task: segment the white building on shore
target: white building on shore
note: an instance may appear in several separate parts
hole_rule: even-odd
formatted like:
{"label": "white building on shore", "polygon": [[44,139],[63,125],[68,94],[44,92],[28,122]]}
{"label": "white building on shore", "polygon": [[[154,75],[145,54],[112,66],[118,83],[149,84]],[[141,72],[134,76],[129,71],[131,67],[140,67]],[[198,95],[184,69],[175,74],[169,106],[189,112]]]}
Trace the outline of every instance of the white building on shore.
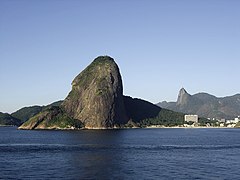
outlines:
{"label": "white building on shore", "polygon": [[226,124],[238,124],[236,123],[240,122],[240,116],[239,116],[233,120],[226,120]]}
{"label": "white building on shore", "polygon": [[186,115],[185,114],[184,119],[186,122],[191,122],[198,123],[198,115]]}

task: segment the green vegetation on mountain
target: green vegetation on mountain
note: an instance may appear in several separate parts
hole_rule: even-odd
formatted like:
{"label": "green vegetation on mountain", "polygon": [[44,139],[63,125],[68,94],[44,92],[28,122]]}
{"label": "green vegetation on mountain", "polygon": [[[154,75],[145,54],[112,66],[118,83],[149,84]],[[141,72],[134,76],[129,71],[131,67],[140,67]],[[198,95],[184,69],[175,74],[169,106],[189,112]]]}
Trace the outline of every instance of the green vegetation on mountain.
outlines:
{"label": "green vegetation on mountain", "polygon": [[62,103],[64,101],[61,100],[59,101],[57,101],[45,106],[43,106],[43,109],[46,109],[53,106],[59,107]]}
{"label": "green vegetation on mountain", "polygon": [[124,96],[124,104],[127,112],[127,116],[133,121],[135,122],[139,122],[142,120],[149,118],[154,118],[158,115],[161,110],[161,108],[151,103],[141,99],[133,98],[129,96]]}
{"label": "green vegetation on mountain", "polygon": [[174,126],[179,125],[183,125],[184,121],[184,115],[183,113],[179,113],[169,110],[161,108],[151,103],[144,100],[130,98],[132,97],[125,96],[124,98],[124,102],[128,115],[128,116],[133,122],[137,123],[142,127],[154,125]]}
{"label": "green vegetation on mountain", "polygon": [[140,121],[141,126],[148,126],[155,125],[172,126],[176,126],[183,125],[184,123],[184,114],[182,113],[180,113],[169,110],[162,108],[157,116],[153,118],[148,118]]}
{"label": "green vegetation on mountain", "polygon": [[42,111],[43,107],[41,106],[32,106],[30,107],[26,107],[22,108],[19,110],[11,114],[12,116],[21,120],[21,124],[22,123],[26,121],[37,114]]}
{"label": "green vegetation on mountain", "polygon": [[[75,87],[80,87],[83,89],[88,88],[89,84],[94,81],[94,83],[100,84],[105,81],[108,76],[110,75],[112,70],[117,72],[116,72],[119,77],[120,74],[118,73],[119,70],[115,62],[114,63],[114,59],[108,56],[99,56],[88,66],[77,76],[75,78],[72,83],[72,86]],[[74,92],[73,90],[70,92]]]}
{"label": "green vegetation on mountain", "polygon": [[59,101],[55,102],[46,106],[34,106],[26,107],[22,108],[15,112],[10,115],[16,118],[21,120],[21,121],[20,125],[21,124],[28,120],[32,117],[36,115],[40,112],[50,107],[55,106],[60,106],[62,102],[63,101]]}
{"label": "green vegetation on mountain", "polygon": [[48,108],[47,108],[33,117],[29,119],[29,120],[19,127],[19,129],[79,129],[83,127],[83,125],[80,120],[75,120],[71,118],[65,113],[63,111],[60,107],[52,106]]}
{"label": "green vegetation on mountain", "polygon": [[18,119],[14,117],[7,113],[4,113],[0,112],[0,125],[19,126],[21,124],[21,120]]}

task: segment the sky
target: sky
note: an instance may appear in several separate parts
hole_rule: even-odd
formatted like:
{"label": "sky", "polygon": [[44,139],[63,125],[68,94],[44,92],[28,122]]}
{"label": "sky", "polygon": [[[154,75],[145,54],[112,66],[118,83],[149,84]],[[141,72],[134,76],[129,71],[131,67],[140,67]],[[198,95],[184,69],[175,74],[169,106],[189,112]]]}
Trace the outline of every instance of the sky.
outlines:
{"label": "sky", "polygon": [[25,106],[40,105],[46,105],[55,101],[64,99],[71,89],[71,83],[74,78],[78,74],[98,56],[103,55],[108,55],[114,58],[120,69],[122,76],[124,88],[124,94],[147,100],[153,103],[164,101],[176,101],[179,89],[183,87],[191,94],[206,92],[221,97],[240,93],[240,85],[239,81],[240,73],[240,0],[234,0],[107,0],[43,0],[39,1],[27,0],[0,0],[0,111],[11,113]]}

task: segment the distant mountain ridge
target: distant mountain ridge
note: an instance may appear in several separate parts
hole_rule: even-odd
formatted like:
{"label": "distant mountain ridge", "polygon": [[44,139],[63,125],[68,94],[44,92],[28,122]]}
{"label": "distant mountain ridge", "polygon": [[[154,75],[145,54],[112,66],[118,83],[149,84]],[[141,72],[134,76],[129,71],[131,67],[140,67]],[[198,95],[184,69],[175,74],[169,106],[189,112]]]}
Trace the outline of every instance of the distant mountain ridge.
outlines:
{"label": "distant mountain ridge", "polygon": [[21,125],[21,120],[14,117],[7,113],[4,113],[0,112],[0,125],[3,126],[1,125],[8,126],[17,126]]}
{"label": "distant mountain ridge", "polygon": [[168,102],[164,101],[157,104],[158,106],[169,109],[175,111],[184,113],[189,114],[196,114],[202,117],[209,118],[227,119],[231,119],[240,115],[240,94],[237,94],[232,96],[222,97],[220,98],[207,93],[199,93],[192,95],[190,95],[183,87],[179,92],[177,101],[175,102]]}
{"label": "distant mountain ridge", "polygon": [[54,106],[60,106],[63,101],[59,100],[61,101],[57,101],[45,106],[40,106],[36,105],[34,106],[24,107],[11,114],[11,116],[15,117],[16,118],[21,120],[21,124],[22,123],[26,121],[40,112],[47,108]]}
{"label": "distant mountain ridge", "polygon": [[39,113],[44,110],[49,108],[50,107],[56,106],[60,106],[63,101],[57,101],[55,102],[45,106],[40,106],[36,105],[34,106],[24,107],[11,114],[5,113],[0,112],[0,125],[4,125],[9,126],[7,125],[15,126],[19,126],[26,121]]}

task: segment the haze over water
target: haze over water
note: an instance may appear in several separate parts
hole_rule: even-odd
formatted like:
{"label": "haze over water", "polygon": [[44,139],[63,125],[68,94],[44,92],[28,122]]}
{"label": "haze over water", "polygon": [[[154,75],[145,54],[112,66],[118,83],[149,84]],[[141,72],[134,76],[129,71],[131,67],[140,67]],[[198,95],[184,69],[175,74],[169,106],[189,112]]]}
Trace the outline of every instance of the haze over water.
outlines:
{"label": "haze over water", "polygon": [[120,130],[97,130],[69,131],[26,131],[18,130],[14,127],[0,127],[0,164],[1,178],[6,179],[10,178],[19,179],[47,179],[51,178],[62,179],[240,179],[239,165],[240,159],[240,144],[239,139],[240,131],[237,129],[142,129]]}

